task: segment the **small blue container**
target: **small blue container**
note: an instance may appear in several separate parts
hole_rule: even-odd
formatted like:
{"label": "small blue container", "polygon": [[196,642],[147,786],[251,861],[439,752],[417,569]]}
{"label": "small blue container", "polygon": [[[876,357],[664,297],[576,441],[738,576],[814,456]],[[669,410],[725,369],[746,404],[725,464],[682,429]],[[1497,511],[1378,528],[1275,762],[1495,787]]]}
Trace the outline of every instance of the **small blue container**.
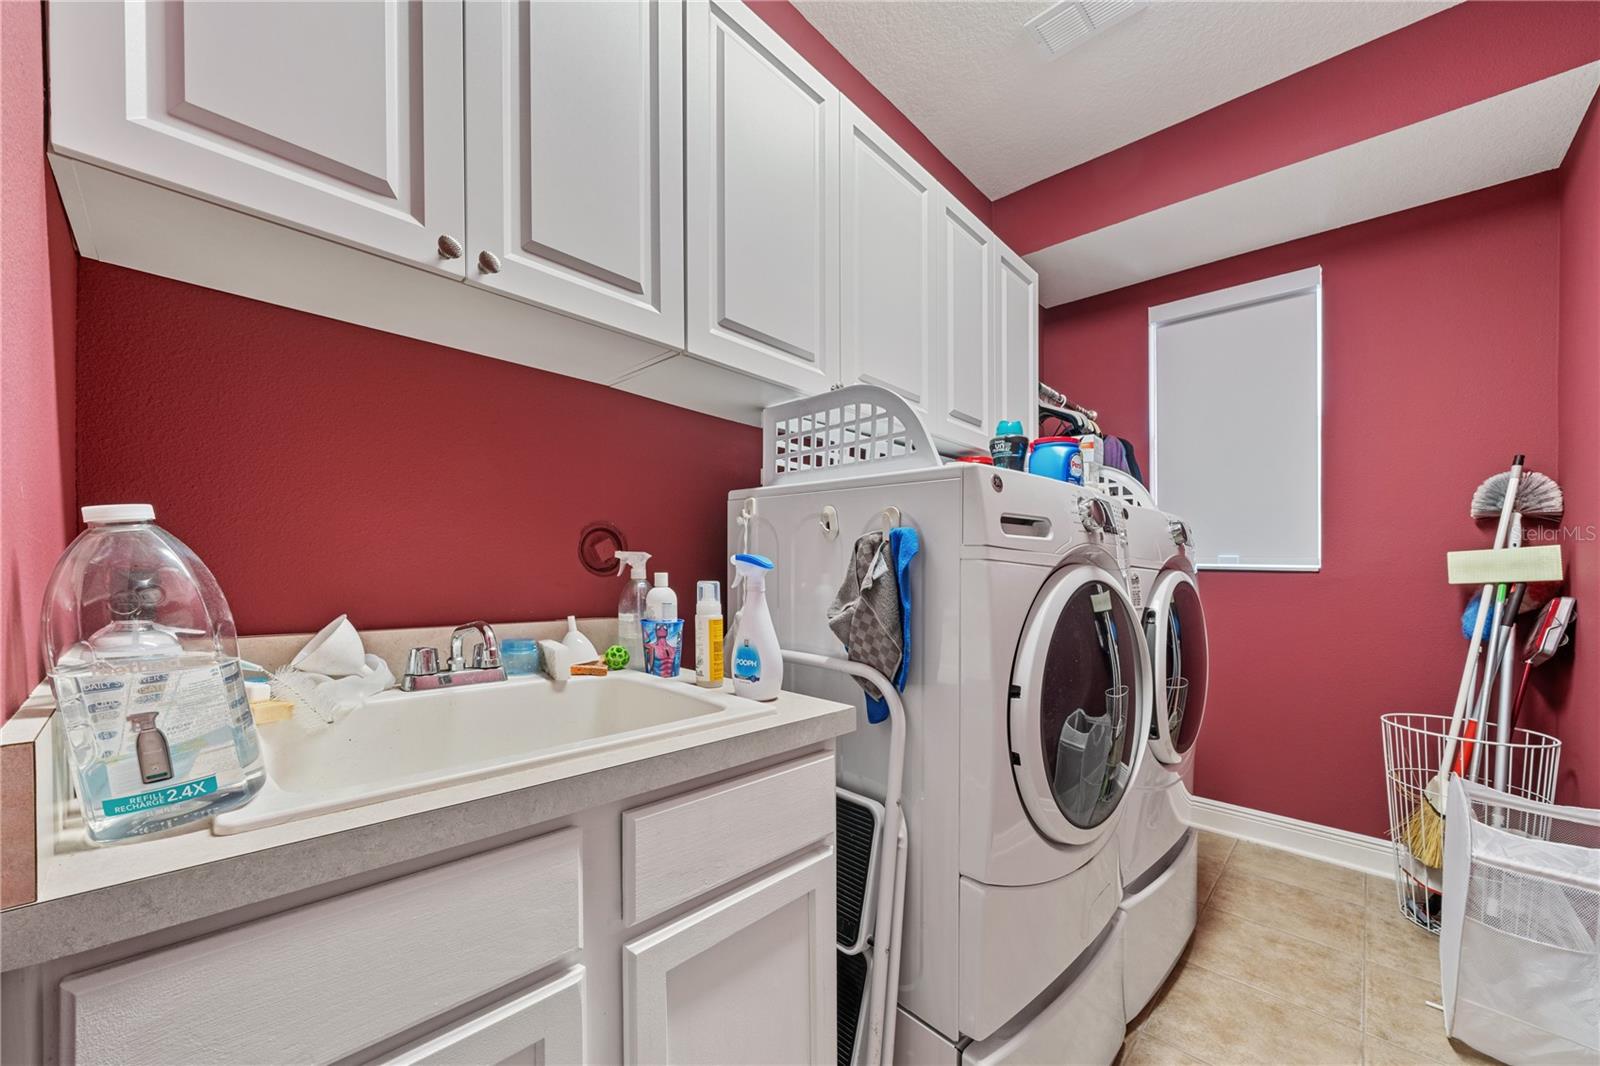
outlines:
{"label": "small blue container", "polygon": [[1033,443],[1028,462],[1028,472],[1074,484],[1083,484],[1083,461],[1078,438],[1058,436],[1037,438]]}
{"label": "small blue container", "polygon": [[536,640],[523,638],[505,639],[501,644],[501,656],[502,664],[507,674],[515,676],[539,674],[541,667],[541,654]]}

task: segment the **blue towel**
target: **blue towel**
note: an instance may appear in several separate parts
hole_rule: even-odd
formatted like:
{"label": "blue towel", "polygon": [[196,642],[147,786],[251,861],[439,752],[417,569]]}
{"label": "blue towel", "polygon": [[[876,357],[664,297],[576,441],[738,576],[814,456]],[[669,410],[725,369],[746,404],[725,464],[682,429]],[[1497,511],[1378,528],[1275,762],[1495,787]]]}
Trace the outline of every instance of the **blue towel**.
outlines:
{"label": "blue towel", "polygon": [[[911,654],[911,594],[907,573],[910,562],[920,551],[920,537],[913,527],[896,527],[890,531],[890,552],[894,568],[899,597],[903,649],[899,667],[892,681],[897,691],[903,692],[907,681]],[[885,700],[868,695],[865,700],[869,723],[880,723],[888,717],[888,709]]]}

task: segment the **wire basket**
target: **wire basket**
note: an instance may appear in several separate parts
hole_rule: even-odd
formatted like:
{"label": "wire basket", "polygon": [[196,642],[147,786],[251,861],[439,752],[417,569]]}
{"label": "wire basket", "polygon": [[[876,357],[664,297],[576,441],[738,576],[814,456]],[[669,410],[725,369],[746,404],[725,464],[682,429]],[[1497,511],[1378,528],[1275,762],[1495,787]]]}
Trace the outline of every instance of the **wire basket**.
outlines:
{"label": "wire basket", "polygon": [[[1442,870],[1425,865],[1411,854],[1405,843],[1407,824],[1426,801],[1425,788],[1439,771],[1448,737],[1450,716],[1393,712],[1382,716],[1387,799],[1395,867],[1396,901],[1402,916],[1433,933],[1439,932],[1442,903]],[[1452,774],[1515,796],[1541,803],[1553,803],[1561,742],[1548,734],[1515,726],[1504,741],[1496,736],[1495,724],[1491,719],[1472,737],[1463,736],[1452,759]]]}

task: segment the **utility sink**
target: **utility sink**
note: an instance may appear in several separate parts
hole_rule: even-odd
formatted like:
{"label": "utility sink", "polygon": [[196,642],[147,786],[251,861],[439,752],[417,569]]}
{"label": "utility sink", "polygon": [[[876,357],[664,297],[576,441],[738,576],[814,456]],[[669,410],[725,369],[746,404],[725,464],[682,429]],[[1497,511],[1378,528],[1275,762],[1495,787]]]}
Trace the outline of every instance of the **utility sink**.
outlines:
{"label": "utility sink", "polygon": [[259,727],[269,779],[249,805],[217,815],[211,828],[220,835],[242,832],[492,776],[520,771],[772,714],[774,707],[685,683],[627,672],[592,678],[578,677],[560,684],[541,678],[523,678],[414,693],[386,692],[331,726],[311,731],[292,720]]}

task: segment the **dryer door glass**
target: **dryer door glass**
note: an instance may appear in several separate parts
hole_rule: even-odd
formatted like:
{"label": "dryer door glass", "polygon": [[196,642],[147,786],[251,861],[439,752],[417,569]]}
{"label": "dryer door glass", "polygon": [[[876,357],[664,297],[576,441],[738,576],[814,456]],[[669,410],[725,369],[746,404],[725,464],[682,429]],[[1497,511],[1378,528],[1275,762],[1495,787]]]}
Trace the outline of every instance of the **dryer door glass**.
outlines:
{"label": "dryer door glass", "polygon": [[1152,652],[1157,711],[1151,722],[1154,753],[1164,762],[1175,762],[1191,749],[1198,734],[1205,703],[1208,675],[1208,652],[1205,622],[1195,578],[1181,571],[1168,571],[1158,580],[1146,619],[1147,643]]}
{"label": "dryer door glass", "polygon": [[1081,566],[1059,571],[1041,590],[1022,640],[1013,677],[1015,689],[1011,714],[1013,762],[1020,793],[1034,823],[1049,837],[1063,843],[1085,843],[1099,834],[1095,831],[1116,809],[1128,786],[1145,738],[1148,674],[1133,608],[1110,574],[1095,567]]}

